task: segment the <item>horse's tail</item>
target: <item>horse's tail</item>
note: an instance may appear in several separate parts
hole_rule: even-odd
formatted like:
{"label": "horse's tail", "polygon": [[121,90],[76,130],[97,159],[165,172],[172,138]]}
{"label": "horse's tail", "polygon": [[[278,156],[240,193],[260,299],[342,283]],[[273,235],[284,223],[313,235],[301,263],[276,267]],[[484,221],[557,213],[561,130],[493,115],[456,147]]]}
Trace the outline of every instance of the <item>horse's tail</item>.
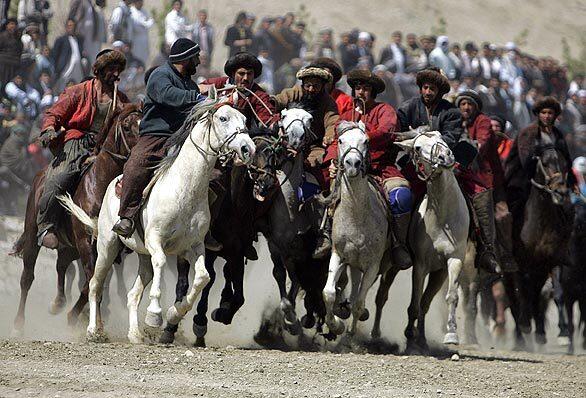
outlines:
{"label": "horse's tail", "polygon": [[59,195],[56,197],[60,202],[65,209],[82,223],[86,227],[93,237],[97,237],[98,229],[98,218],[91,218],[82,208],[75,204],[70,194],[66,193],[68,194],[63,195]]}
{"label": "horse's tail", "polygon": [[26,231],[22,233],[18,239],[14,244],[11,251],[8,254],[11,256],[18,257],[22,257],[24,249],[26,237],[25,238],[26,232]]}

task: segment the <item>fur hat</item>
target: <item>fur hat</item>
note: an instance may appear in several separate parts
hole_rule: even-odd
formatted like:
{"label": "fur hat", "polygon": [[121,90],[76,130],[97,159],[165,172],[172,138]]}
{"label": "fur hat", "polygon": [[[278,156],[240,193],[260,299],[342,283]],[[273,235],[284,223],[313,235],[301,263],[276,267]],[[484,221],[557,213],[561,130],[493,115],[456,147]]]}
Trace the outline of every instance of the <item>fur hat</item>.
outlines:
{"label": "fur hat", "polygon": [[124,55],[119,51],[110,49],[106,49],[101,51],[97,54],[96,59],[93,66],[94,74],[97,75],[107,66],[112,64],[116,64],[120,65],[122,70],[124,70],[126,66],[126,59]]}
{"label": "fur hat", "polygon": [[257,78],[262,74],[262,64],[253,54],[246,52],[239,52],[227,60],[224,66],[224,71],[228,77],[233,77],[235,73],[238,68],[242,68],[252,69],[254,72],[254,77]]}
{"label": "fur hat", "polygon": [[341,78],[343,74],[342,70],[340,66],[334,59],[326,57],[320,57],[315,60],[309,67],[313,67],[325,69],[329,70],[332,75],[333,79],[333,83],[336,84]]}
{"label": "fur hat", "polygon": [[327,70],[320,67],[308,66],[299,70],[296,75],[296,79],[302,80],[306,78],[311,77],[319,78],[323,80],[327,83],[333,81],[333,77],[331,73]]}
{"label": "fur hat", "polygon": [[434,85],[438,88],[439,92],[438,94],[440,98],[446,94],[450,91],[450,86],[449,82],[447,78],[438,67],[429,67],[417,73],[416,78],[416,83],[420,89],[424,83],[429,83]]}
{"label": "fur hat", "polygon": [[540,111],[544,109],[552,109],[557,117],[561,114],[561,104],[553,97],[549,96],[543,98],[535,103],[532,110],[535,115],[539,115]]}
{"label": "fur hat", "polygon": [[348,73],[347,80],[348,85],[354,90],[356,85],[360,83],[366,84],[371,86],[373,90],[373,94],[376,95],[384,91],[386,86],[384,81],[369,70],[355,69]]}
{"label": "fur hat", "polygon": [[470,101],[474,103],[478,112],[482,111],[483,104],[482,100],[476,91],[472,90],[466,90],[458,94],[458,95],[455,101],[455,105],[458,107],[460,106],[460,102],[465,99]]}
{"label": "fur hat", "polygon": [[172,45],[170,50],[169,61],[172,63],[178,63],[186,60],[192,57],[197,56],[200,52],[200,48],[198,44],[191,40],[186,38],[178,38]]}

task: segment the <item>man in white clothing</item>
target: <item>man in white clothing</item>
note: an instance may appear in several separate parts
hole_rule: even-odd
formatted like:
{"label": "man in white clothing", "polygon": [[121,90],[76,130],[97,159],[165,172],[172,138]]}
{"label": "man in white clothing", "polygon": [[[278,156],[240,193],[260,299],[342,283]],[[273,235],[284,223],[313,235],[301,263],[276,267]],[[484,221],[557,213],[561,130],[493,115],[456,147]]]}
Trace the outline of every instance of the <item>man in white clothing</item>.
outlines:
{"label": "man in white clothing", "polygon": [[37,116],[39,112],[39,108],[41,101],[41,97],[38,91],[31,86],[25,83],[21,71],[5,86],[5,91],[8,98],[15,103],[19,112],[23,112],[30,120],[34,120]]}
{"label": "man in white clothing", "polygon": [[429,56],[429,64],[436,67],[440,68],[447,75],[448,79],[454,79],[456,76],[456,70],[454,65],[452,61],[448,56],[449,48],[449,41],[447,36],[439,36],[436,42],[436,46]]}
{"label": "man in white clothing", "polygon": [[188,24],[186,17],[182,14],[181,10],[183,3],[181,0],[175,0],[172,6],[172,9],[165,18],[165,42],[170,48],[178,38],[190,38],[194,26]]}
{"label": "man in white clothing", "polygon": [[148,12],[148,11],[143,8],[144,0],[136,0],[131,8],[132,32],[133,41],[132,42],[131,51],[132,55],[144,65],[147,65],[150,53],[149,38],[149,30],[154,25],[154,21]]}
{"label": "man in white clothing", "polygon": [[76,33],[79,37],[83,37],[84,51],[89,64],[93,65],[97,53],[101,51],[102,44],[107,40],[105,19],[103,13],[103,9],[105,6],[105,0],[89,0],[73,0],[70,5],[69,18],[78,22],[76,26]]}
{"label": "man in white clothing", "polygon": [[194,23],[193,28],[193,33],[192,40],[199,44],[201,50],[200,57],[203,55],[207,56],[208,64],[211,63],[211,59],[214,47],[214,30],[213,26],[208,23],[208,14],[206,10],[203,9],[198,12],[198,21]]}
{"label": "man in white clothing", "polygon": [[133,40],[132,35],[132,26],[130,6],[131,6],[134,0],[122,0],[119,4],[113,11],[110,20],[109,29],[112,36],[112,42],[117,41],[121,41],[125,43],[132,43]]}

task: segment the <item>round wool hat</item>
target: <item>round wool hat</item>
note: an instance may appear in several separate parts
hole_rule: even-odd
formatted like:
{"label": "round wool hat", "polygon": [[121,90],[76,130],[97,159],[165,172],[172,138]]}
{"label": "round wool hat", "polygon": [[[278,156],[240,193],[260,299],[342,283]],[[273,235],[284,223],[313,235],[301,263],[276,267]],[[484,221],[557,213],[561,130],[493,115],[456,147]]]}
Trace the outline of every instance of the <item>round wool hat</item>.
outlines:
{"label": "round wool hat", "polygon": [[472,102],[476,105],[476,109],[480,112],[482,110],[483,104],[482,100],[478,93],[476,91],[472,90],[466,90],[458,94],[458,95],[455,101],[455,105],[459,108],[461,100],[468,100]]}
{"label": "round wool hat", "polygon": [[257,57],[250,53],[246,52],[239,52],[234,55],[227,60],[224,66],[224,71],[228,77],[233,77],[237,69],[241,68],[252,69],[254,72],[254,77],[257,78],[262,74],[262,64]]}
{"label": "round wool hat", "polygon": [[368,70],[356,69],[349,72],[347,78],[347,82],[350,87],[354,89],[356,85],[360,83],[369,85],[373,88],[373,93],[375,96],[380,93],[384,91],[386,86],[383,80]]}

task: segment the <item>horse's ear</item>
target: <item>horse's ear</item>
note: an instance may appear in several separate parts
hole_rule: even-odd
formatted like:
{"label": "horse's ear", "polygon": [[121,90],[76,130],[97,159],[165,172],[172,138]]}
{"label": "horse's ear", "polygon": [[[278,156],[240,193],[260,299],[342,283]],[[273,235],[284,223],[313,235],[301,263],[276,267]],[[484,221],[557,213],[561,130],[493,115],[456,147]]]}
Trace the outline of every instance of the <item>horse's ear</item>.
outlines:
{"label": "horse's ear", "polygon": [[364,121],[359,121],[358,123],[358,127],[364,132],[366,131],[366,127],[364,123],[362,122]]}
{"label": "horse's ear", "polygon": [[218,96],[217,90],[215,86],[213,85],[211,85],[209,90],[208,93],[208,97],[209,99],[214,101],[217,100]]}

